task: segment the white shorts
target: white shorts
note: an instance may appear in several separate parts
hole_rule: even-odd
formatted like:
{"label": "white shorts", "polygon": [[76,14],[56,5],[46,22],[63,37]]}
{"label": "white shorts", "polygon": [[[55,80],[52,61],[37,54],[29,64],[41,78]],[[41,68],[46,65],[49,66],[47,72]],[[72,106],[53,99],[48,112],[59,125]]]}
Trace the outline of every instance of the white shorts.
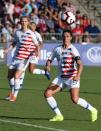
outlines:
{"label": "white shorts", "polygon": [[25,71],[29,64],[29,60],[24,60],[14,59],[9,67],[9,69],[15,69]]}
{"label": "white shorts", "polygon": [[9,66],[12,62],[13,57],[15,52],[15,48],[13,49],[9,52],[8,53],[5,57],[5,61],[7,66]]}
{"label": "white shorts", "polygon": [[5,57],[5,62],[8,67],[11,63],[12,61],[12,53],[10,51]]}
{"label": "white shorts", "polygon": [[38,64],[39,57],[35,56],[30,56],[29,61],[29,63],[36,64]]}
{"label": "white shorts", "polygon": [[57,85],[62,88],[66,87],[71,88],[79,88],[80,86],[80,80],[76,81],[75,81],[71,78],[62,78],[59,76],[55,78],[52,82],[53,84]]}

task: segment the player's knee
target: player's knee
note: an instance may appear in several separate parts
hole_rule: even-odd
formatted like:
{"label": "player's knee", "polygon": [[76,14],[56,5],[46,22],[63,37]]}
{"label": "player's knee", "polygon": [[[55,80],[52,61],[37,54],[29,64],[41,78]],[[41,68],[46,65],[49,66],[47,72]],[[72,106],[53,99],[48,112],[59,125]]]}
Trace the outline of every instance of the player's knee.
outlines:
{"label": "player's knee", "polygon": [[8,77],[8,81],[9,80],[14,77],[14,75],[8,74],[7,79]]}
{"label": "player's knee", "polygon": [[11,78],[12,77],[8,75],[7,77],[9,81]]}
{"label": "player's knee", "polygon": [[44,94],[44,97],[48,97],[52,96],[52,94],[51,90],[46,90]]}
{"label": "player's knee", "polygon": [[32,74],[33,74],[33,70],[31,69],[29,69],[29,73]]}
{"label": "player's knee", "polygon": [[34,69],[33,68],[29,68],[29,73],[33,74],[34,73]]}
{"label": "player's knee", "polygon": [[78,103],[78,98],[71,98],[73,103],[76,104]]}
{"label": "player's knee", "polygon": [[15,79],[19,79],[21,75],[22,74],[16,73],[15,75]]}

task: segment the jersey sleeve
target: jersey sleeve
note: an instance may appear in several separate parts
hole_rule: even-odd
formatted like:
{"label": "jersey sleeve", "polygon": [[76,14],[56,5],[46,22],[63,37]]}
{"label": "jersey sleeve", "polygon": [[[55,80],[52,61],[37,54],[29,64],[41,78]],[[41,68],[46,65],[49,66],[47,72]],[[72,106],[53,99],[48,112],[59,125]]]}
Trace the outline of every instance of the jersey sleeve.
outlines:
{"label": "jersey sleeve", "polygon": [[72,52],[74,57],[80,57],[79,51],[73,46],[72,48]]}
{"label": "jersey sleeve", "polygon": [[55,57],[56,59],[57,55],[57,52],[56,47],[52,52],[50,56],[48,57],[48,61],[49,60],[53,61]]}
{"label": "jersey sleeve", "polygon": [[42,38],[40,34],[41,33],[36,32],[36,37],[38,42],[43,42]]}
{"label": "jersey sleeve", "polygon": [[19,41],[18,35],[19,31],[16,31],[14,35],[14,40],[13,41],[15,46]]}
{"label": "jersey sleeve", "polygon": [[37,45],[38,45],[38,42],[36,37],[34,33],[32,33],[32,39],[34,44]]}

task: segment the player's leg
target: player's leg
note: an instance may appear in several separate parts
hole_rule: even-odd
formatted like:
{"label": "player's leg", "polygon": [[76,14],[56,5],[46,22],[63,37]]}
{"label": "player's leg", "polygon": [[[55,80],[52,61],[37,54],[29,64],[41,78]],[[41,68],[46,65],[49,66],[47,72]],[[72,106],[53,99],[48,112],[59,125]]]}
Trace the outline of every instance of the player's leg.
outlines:
{"label": "player's leg", "polygon": [[[10,91],[7,97],[6,96],[6,100],[9,100],[14,92],[14,78],[15,70],[14,68],[13,75],[12,77],[8,76],[9,85],[10,87]],[[24,88],[23,87],[23,83],[25,74],[25,70],[20,77],[20,89]],[[10,72],[10,74],[11,74],[11,73]]]}
{"label": "player's leg", "polygon": [[23,87],[23,84],[25,75],[25,71],[23,71],[20,77],[20,89],[24,88]]}
{"label": "player's leg", "polygon": [[[27,69],[29,62],[30,61],[26,61],[16,60],[15,63],[16,71],[14,77],[14,92],[12,98],[11,97],[10,101],[15,101],[17,98],[19,91],[21,88],[21,77],[24,76],[23,72],[24,74],[26,69]],[[23,80],[22,79],[22,81],[23,81]]]}
{"label": "player's leg", "polygon": [[87,109],[91,111],[91,121],[93,122],[97,120],[97,110],[89,103],[84,99],[79,97],[79,95],[80,89],[78,87],[76,88],[77,87],[73,88],[75,87],[71,88],[71,93],[70,91],[71,95],[71,98],[73,102],[74,103],[79,105],[86,109]]}
{"label": "player's leg", "polygon": [[12,99],[11,98],[14,92],[14,79],[15,69],[8,69],[8,78],[10,89],[10,90],[7,97],[6,96],[6,100]]}
{"label": "player's leg", "polygon": [[39,58],[37,57],[31,57],[30,60],[29,68],[29,72],[33,74],[39,74],[40,75],[41,74],[46,76],[49,81],[51,77],[49,72],[47,70],[43,70],[38,68],[36,68],[36,66],[38,63]]}
{"label": "player's leg", "polygon": [[10,101],[16,101],[20,88],[20,78],[23,72],[22,70],[18,70],[15,72],[14,81],[14,92],[12,98],[11,97]]}
{"label": "player's leg", "polygon": [[6,61],[6,64],[8,68],[8,78],[10,89],[10,91],[7,97],[6,96],[6,100],[9,100],[14,92],[14,75],[16,70],[11,67],[12,68],[10,68],[12,61],[13,55],[14,57],[14,52],[13,51],[15,50],[12,50],[8,53],[7,54],[5,57]]}
{"label": "player's leg", "polygon": [[40,69],[36,68],[36,64],[34,63],[29,63],[29,72],[32,74],[45,74],[45,71]]}
{"label": "player's leg", "polygon": [[[55,116],[51,119],[49,120],[52,121],[63,121],[63,119],[64,119],[60,110],[54,97],[53,96],[54,94],[61,90],[61,87],[56,84],[53,84],[57,82],[58,82],[57,79],[59,78],[57,78],[53,81],[54,83],[53,83],[50,85],[49,86],[46,90],[44,94],[45,97],[47,102],[53,111],[55,112],[56,116]],[[61,86],[61,83],[60,84]]]}

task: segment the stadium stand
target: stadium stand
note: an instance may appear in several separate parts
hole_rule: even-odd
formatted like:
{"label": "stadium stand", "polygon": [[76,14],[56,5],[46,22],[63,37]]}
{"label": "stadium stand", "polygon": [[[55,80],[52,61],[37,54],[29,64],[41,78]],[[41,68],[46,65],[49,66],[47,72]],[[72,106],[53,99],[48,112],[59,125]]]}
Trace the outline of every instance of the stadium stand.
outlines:
{"label": "stadium stand", "polygon": [[[24,16],[26,16],[30,17],[31,21],[35,22],[37,25],[37,29],[42,35],[45,42],[56,41],[61,42],[61,37],[62,29],[65,28],[63,24],[61,24],[60,19],[60,15],[62,10],[66,5],[66,8],[74,13],[75,13],[76,17],[77,17],[77,21],[71,28],[73,31],[75,27],[76,29],[76,23],[79,23],[83,28],[82,34],[79,37],[81,38],[77,40],[76,41],[75,36],[77,35],[75,32],[73,42],[79,43],[85,40],[86,35],[88,40],[89,36],[93,34],[94,36],[98,36],[101,34],[98,32],[94,32],[96,33],[90,32],[90,34],[85,33],[85,26],[88,26],[91,22],[92,16],[91,18],[88,16],[91,16],[88,12],[92,13],[92,9],[94,18],[99,18],[99,21],[97,19],[96,21],[96,25],[99,29],[100,31],[100,27],[98,24],[99,22],[101,18],[100,17],[101,7],[100,9],[101,1],[101,0],[78,0],[54,0],[11,0],[1,0],[0,5],[0,40],[3,44],[5,40],[6,42],[9,40],[10,40],[17,28],[18,28],[22,27],[20,26],[19,17]],[[89,41],[92,42],[99,43],[100,41],[101,40],[96,37],[95,37],[94,41],[90,41],[90,38]],[[95,13],[97,10],[97,14]],[[96,9],[95,7],[96,5]]]}

